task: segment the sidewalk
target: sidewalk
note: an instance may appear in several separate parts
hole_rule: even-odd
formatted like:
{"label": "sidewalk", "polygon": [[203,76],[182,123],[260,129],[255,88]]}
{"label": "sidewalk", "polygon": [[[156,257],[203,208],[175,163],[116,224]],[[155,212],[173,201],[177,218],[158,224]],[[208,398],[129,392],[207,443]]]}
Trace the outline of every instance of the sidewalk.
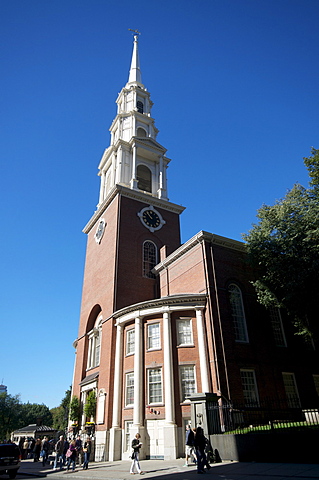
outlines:
{"label": "sidewalk", "polygon": [[[288,478],[293,478],[303,480],[313,480],[319,478],[319,464],[297,464],[275,463],[254,463],[232,462],[224,462],[217,464],[212,464],[210,470],[204,475],[212,480],[284,480]],[[107,480],[111,479],[120,480],[133,479],[129,472],[131,461],[122,461],[89,463],[89,470],[83,470],[78,466],[74,472],[58,471],[54,471],[52,466],[43,467],[40,462],[33,462],[33,460],[25,460],[21,462],[21,466],[17,476],[17,480],[23,477],[28,478],[32,478],[50,477],[57,480],[67,475],[81,480]],[[197,474],[196,467],[183,467],[185,459],[179,459],[170,461],[156,460],[144,460],[140,461],[141,467],[145,474],[143,478],[148,479],[156,477],[157,480],[197,480],[202,477]],[[136,480],[138,480],[142,477],[136,473]]]}

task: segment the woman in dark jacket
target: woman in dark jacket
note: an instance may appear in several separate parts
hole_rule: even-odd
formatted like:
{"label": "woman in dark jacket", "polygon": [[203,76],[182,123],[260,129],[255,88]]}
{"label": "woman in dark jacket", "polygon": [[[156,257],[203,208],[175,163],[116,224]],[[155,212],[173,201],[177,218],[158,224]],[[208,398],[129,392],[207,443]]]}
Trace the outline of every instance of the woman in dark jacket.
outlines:
{"label": "woman in dark jacket", "polygon": [[137,433],[132,441],[132,447],[133,451],[132,452],[132,465],[131,463],[130,473],[133,474],[135,473],[134,470],[136,467],[137,473],[141,474],[145,473],[141,471],[139,461],[139,451],[142,446],[142,444],[140,441],[140,435],[141,434]]}
{"label": "woman in dark jacket", "polygon": [[196,450],[197,462],[197,473],[204,473],[204,466],[206,465],[208,469],[210,468],[209,464],[208,464],[205,452],[205,448],[207,443],[207,440],[201,427],[197,427],[194,439],[194,445]]}
{"label": "woman in dark jacket", "polygon": [[84,443],[83,450],[84,456],[83,469],[88,469],[88,464],[89,462],[92,445],[92,443],[90,437],[88,437],[86,441]]}

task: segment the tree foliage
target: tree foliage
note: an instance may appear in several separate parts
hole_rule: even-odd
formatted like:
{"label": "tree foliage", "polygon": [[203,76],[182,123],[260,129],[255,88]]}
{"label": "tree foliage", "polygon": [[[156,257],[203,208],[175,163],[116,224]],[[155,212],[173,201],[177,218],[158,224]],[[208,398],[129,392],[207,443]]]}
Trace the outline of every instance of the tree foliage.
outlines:
{"label": "tree foliage", "polygon": [[44,425],[52,427],[53,421],[52,415],[49,409],[46,405],[42,404],[31,404],[30,402],[21,405],[21,413],[23,420],[24,426],[31,424],[34,424],[40,422]]}
{"label": "tree foliage", "polygon": [[62,400],[59,406],[54,408],[50,410],[53,418],[53,428],[57,430],[58,431],[65,431],[66,428],[68,423],[69,411],[71,395],[71,386],[66,392],[65,390],[65,395]]}
{"label": "tree foliage", "polygon": [[86,400],[86,402],[84,406],[84,412],[87,417],[95,417],[96,412],[96,408],[97,402],[96,395],[94,390],[91,390],[88,394]]}
{"label": "tree foliage", "polygon": [[73,396],[70,403],[69,417],[71,421],[75,422],[79,422],[81,413],[81,406],[80,401],[77,396]]}
{"label": "tree foliage", "polygon": [[258,273],[258,280],[254,282],[259,302],[266,306],[275,305],[285,308],[300,334],[311,336],[318,340],[318,324],[317,315],[319,299],[318,295],[319,287],[319,150],[312,149],[310,157],[304,159],[310,178],[309,189],[298,184],[294,185],[284,198],[276,202],[274,206],[263,205],[258,211],[257,217],[259,221],[244,237],[250,258]]}
{"label": "tree foliage", "polygon": [[20,399],[18,395],[13,396],[6,393],[1,393],[0,396],[0,441],[5,440],[9,438],[12,431],[16,429],[21,427],[21,416],[20,418],[21,410],[21,406]]}

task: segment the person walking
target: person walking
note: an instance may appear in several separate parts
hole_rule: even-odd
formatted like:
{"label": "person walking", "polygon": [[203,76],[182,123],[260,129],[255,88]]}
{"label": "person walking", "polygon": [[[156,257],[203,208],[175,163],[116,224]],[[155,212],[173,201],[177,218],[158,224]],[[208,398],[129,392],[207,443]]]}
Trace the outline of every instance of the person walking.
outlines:
{"label": "person walking", "polygon": [[46,463],[48,458],[50,445],[49,444],[48,437],[44,437],[41,447],[42,464],[44,467]]}
{"label": "person walking", "polygon": [[194,439],[194,445],[196,450],[197,464],[197,473],[201,474],[205,473],[204,470],[204,466],[206,466],[208,470],[209,469],[211,468],[207,461],[206,455],[205,453],[205,449],[207,442],[207,440],[201,427],[197,427]]}
{"label": "person walking", "polygon": [[84,456],[83,469],[88,469],[88,463],[89,463],[92,446],[91,438],[89,437],[86,438],[88,439],[84,442],[83,451]]}
{"label": "person walking", "polygon": [[67,471],[69,471],[72,462],[72,469],[74,472],[75,468],[76,460],[77,456],[76,441],[74,440],[72,440],[70,444],[66,454],[67,460]]}
{"label": "person walking", "polygon": [[77,458],[78,460],[77,462],[80,466],[82,462],[82,442],[80,434],[79,436],[78,434],[75,445],[76,446],[77,454]]}
{"label": "person walking", "polygon": [[131,474],[135,474],[134,469],[136,469],[137,473],[140,474],[145,474],[141,470],[139,462],[139,451],[142,446],[142,444],[140,441],[140,435],[141,434],[137,433],[132,441],[132,450],[133,448],[132,455],[132,462],[131,466],[130,471]]}
{"label": "person walking", "polygon": [[56,470],[58,467],[59,464],[59,469],[62,470],[63,468],[64,460],[63,456],[64,448],[64,437],[62,434],[59,438],[59,439],[55,446],[55,450],[56,454],[54,464],[53,470]]}
{"label": "person walking", "polygon": [[38,462],[39,460],[41,449],[41,443],[42,443],[40,438],[37,438],[37,439],[34,446],[33,451],[33,458],[34,462]]}
{"label": "person walking", "polygon": [[187,424],[186,427],[185,446],[185,462],[184,467],[188,467],[188,459],[194,456],[194,433],[191,428],[189,424]]}

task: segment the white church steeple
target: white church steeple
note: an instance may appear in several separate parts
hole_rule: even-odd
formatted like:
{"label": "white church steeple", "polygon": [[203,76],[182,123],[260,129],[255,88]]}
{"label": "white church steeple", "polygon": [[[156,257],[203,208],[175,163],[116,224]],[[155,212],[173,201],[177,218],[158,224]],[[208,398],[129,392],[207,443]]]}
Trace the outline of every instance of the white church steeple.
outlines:
{"label": "white church steeple", "polygon": [[142,79],[140,67],[138,48],[138,35],[134,35],[133,53],[132,55],[131,66],[129,76],[128,84],[137,84],[141,86],[142,86]]}
{"label": "white church steeple", "polygon": [[117,105],[117,114],[110,128],[111,136],[110,146],[105,151],[99,165],[99,174],[101,178],[100,194],[98,207],[103,203],[116,185],[122,185],[133,190],[141,191],[159,199],[168,200],[167,194],[166,173],[167,166],[170,160],[165,155],[166,149],[156,141],[158,131],[155,126],[155,122],[151,115],[152,102],[149,93],[142,82],[138,48],[138,35],[134,35],[133,51],[128,81],[124,88],[120,92],[116,101]]}

